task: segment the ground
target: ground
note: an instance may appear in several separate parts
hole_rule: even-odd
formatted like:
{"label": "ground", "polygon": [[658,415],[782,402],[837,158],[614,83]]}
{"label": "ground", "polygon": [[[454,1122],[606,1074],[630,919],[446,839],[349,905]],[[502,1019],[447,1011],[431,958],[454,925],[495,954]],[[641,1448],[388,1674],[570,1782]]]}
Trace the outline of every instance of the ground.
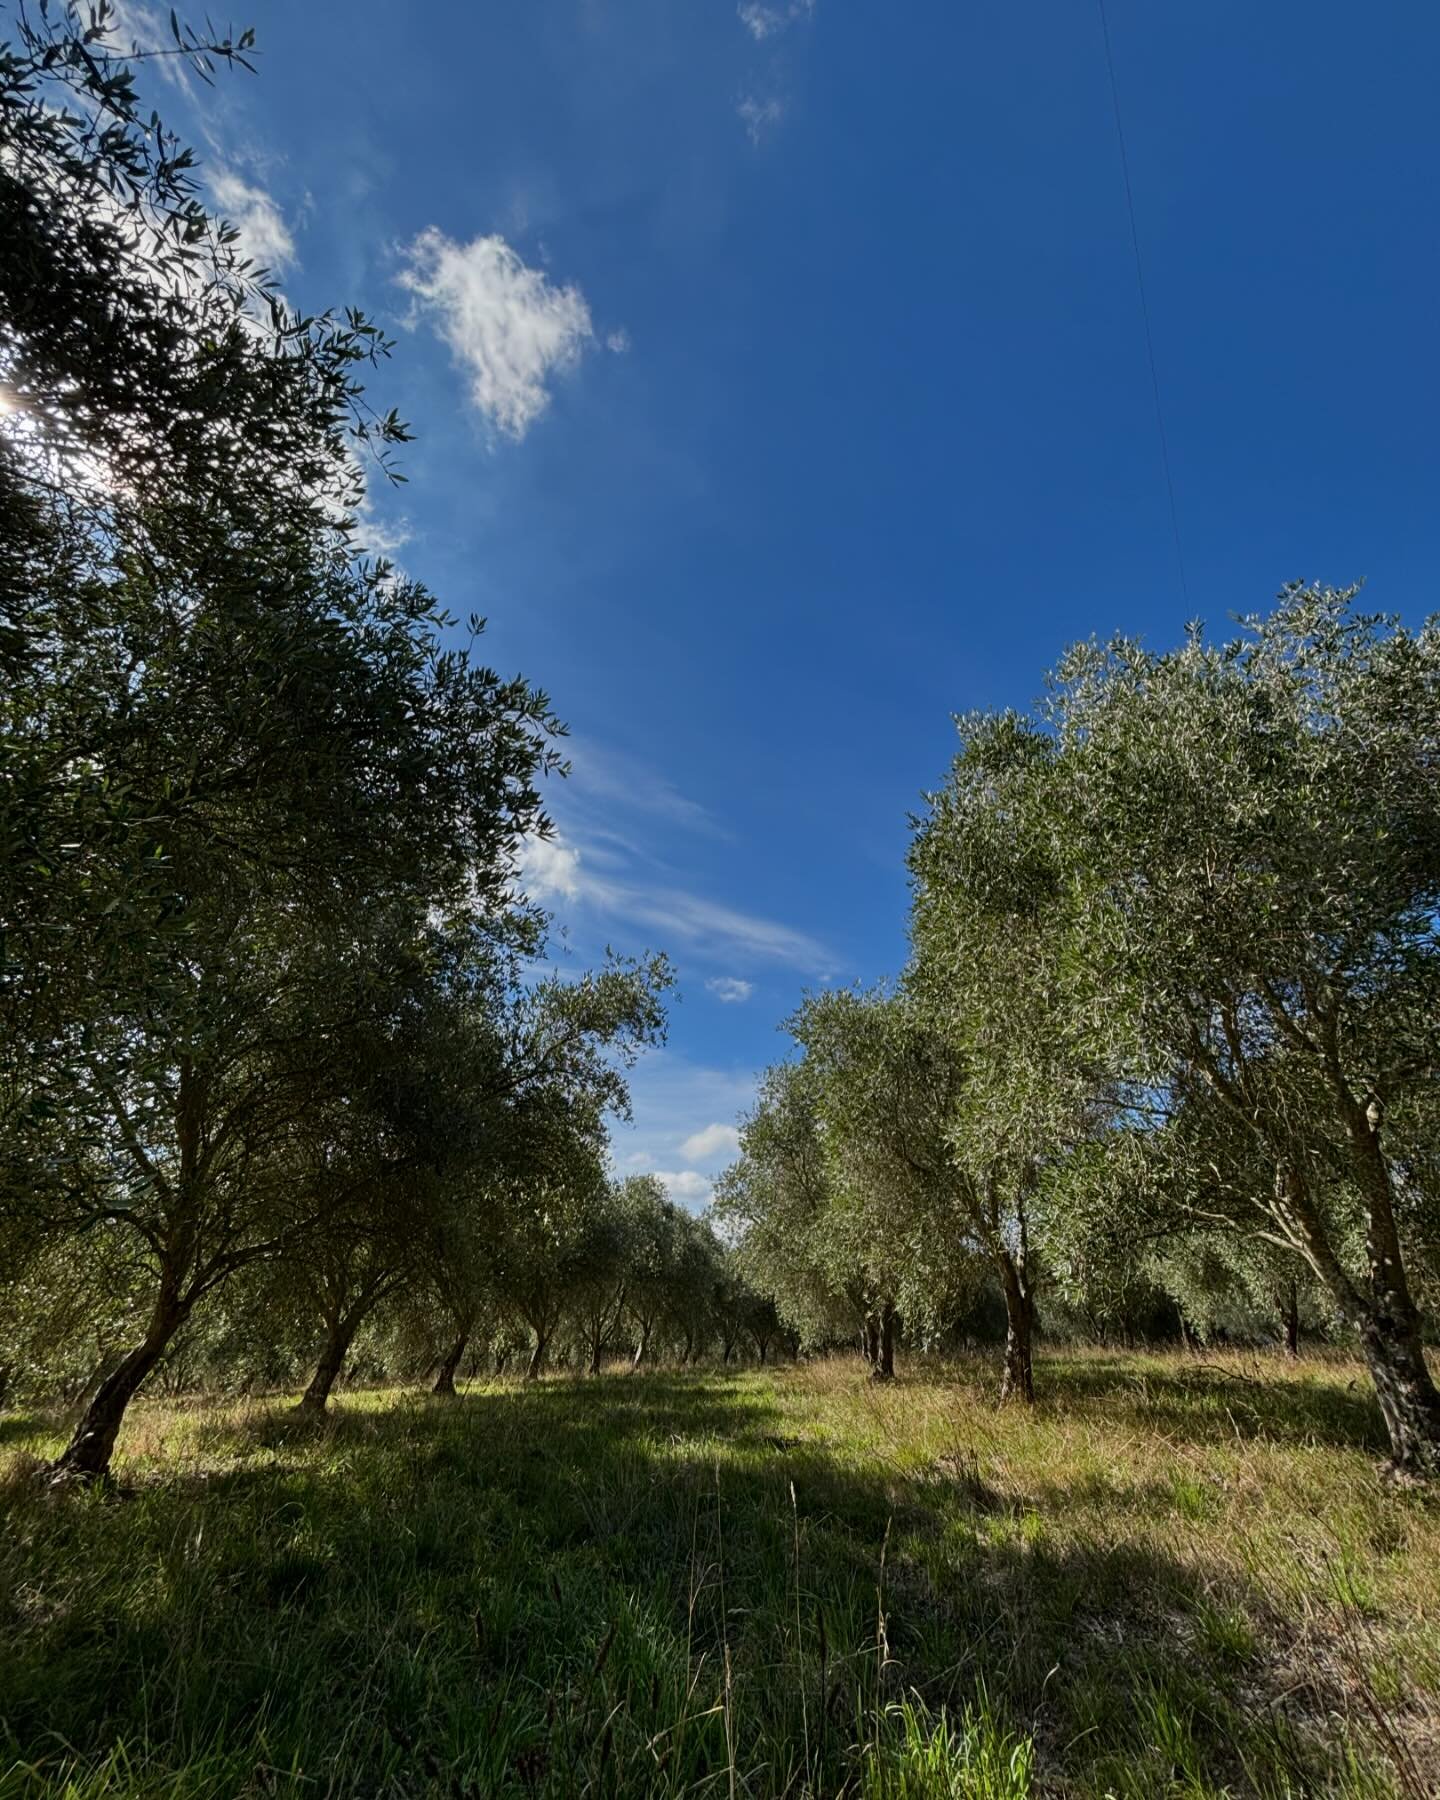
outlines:
{"label": "ground", "polygon": [[0,1795],[793,1795],[1032,1797],[1423,1796],[1440,1792],[1440,1497],[1386,1479],[1379,1416],[1359,1370],[1337,1362],[1087,1353],[1043,1358],[1035,1411],[996,1408],[990,1365],[912,1362],[894,1385],[873,1386],[850,1360],[727,1374],[711,1370],[475,1387],[453,1403],[397,1392],[348,1394],[320,1426],[301,1422],[288,1401],[142,1404],[126,1425],[115,1493],[51,1494],[33,1479],[33,1459],[58,1445],[63,1420],[0,1417]]}

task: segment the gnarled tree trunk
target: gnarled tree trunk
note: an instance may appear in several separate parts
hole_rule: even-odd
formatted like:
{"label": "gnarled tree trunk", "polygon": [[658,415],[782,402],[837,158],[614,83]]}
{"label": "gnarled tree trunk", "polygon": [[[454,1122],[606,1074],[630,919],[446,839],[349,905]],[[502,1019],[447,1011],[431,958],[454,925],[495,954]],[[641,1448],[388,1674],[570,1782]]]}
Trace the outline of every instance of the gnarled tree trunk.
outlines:
{"label": "gnarled tree trunk", "polygon": [[468,1345],[470,1333],[466,1330],[458,1336],[442,1361],[433,1389],[434,1395],[444,1397],[457,1397],[455,1378]]}
{"label": "gnarled tree trunk", "polygon": [[526,1381],[533,1381],[539,1378],[544,1368],[549,1341],[549,1333],[541,1333],[537,1331],[535,1341],[526,1370]]}
{"label": "gnarled tree trunk", "polygon": [[357,1315],[332,1314],[326,1322],[326,1337],[312,1377],[299,1403],[299,1409],[307,1413],[320,1414],[326,1410],[332,1389],[340,1374],[360,1321]]}
{"label": "gnarled tree trunk", "polygon": [[1388,1434],[1394,1467],[1403,1474],[1440,1478],[1440,1398],[1426,1360],[1418,1311],[1410,1294],[1394,1220],[1389,1172],[1379,1148],[1377,1123],[1362,1115],[1351,1123],[1357,1173],[1367,1206],[1366,1279],[1363,1287],[1352,1280],[1334,1250],[1313,1205],[1300,1170],[1282,1163],[1277,1175],[1277,1199],[1300,1236],[1310,1265],[1331,1291],[1344,1318],[1357,1330]]}
{"label": "gnarled tree trunk", "polygon": [[1411,1476],[1440,1477],[1440,1399],[1426,1361],[1418,1320],[1398,1320],[1393,1317],[1378,1316],[1365,1319],[1360,1326],[1361,1345],[1385,1422],[1395,1469]]}
{"label": "gnarled tree trunk", "polygon": [[127,1352],[97,1387],[67,1447],[51,1466],[50,1475],[57,1483],[72,1480],[86,1483],[108,1478],[117,1435],[127,1407],[189,1315],[191,1302],[178,1299],[173,1278],[164,1273],[143,1341]]}

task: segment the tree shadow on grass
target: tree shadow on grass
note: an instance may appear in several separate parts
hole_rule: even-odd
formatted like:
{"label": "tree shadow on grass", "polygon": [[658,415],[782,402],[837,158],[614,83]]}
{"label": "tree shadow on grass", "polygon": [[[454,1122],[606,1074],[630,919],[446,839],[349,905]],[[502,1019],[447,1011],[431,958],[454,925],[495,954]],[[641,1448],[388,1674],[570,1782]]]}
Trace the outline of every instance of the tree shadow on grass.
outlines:
{"label": "tree shadow on grass", "polygon": [[1103,1793],[1159,1795],[1178,1777],[1252,1791],[1244,1760],[1262,1757],[1300,1792],[1313,1791],[1318,1729],[1293,1694],[1283,1703],[1251,1621],[1264,1613],[1260,1598],[1140,1543],[1053,1537],[1067,1494],[999,1496],[980,1481],[934,1469],[902,1473],[779,1434],[771,1390],[743,1379],[652,1373],[345,1409],[318,1427],[277,1406],[206,1426],[191,1438],[213,1465],[141,1485],[126,1506],[34,1500],[0,1556],[0,1678],[11,1755],[44,1764],[58,1793],[67,1754],[93,1772],[117,1743],[132,1759],[136,1794],[188,1769],[192,1792],[503,1795],[726,1792],[758,1794],[859,1792],[869,1759],[891,1755],[899,1701],[961,1712],[983,1689],[999,1718],[1036,1739],[1041,1775]]}
{"label": "tree shadow on grass", "polygon": [[1094,1412],[1112,1426],[1122,1424],[1159,1433],[1176,1440],[1198,1444],[1261,1438],[1282,1444],[1314,1444],[1382,1453],[1389,1448],[1383,1420],[1372,1390],[1360,1377],[1341,1383],[1319,1371],[1271,1380],[1243,1375],[1220,1365],[1178,1360],[1171,1367],[1119,1357],[1047,1358],[1036,1366],[1042,1411]]}

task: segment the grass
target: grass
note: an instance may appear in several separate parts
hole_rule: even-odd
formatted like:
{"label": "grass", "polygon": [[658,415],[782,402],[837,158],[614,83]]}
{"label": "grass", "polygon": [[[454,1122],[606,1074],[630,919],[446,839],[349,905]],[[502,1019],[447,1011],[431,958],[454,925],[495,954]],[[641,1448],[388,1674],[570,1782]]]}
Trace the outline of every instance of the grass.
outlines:
{"label": "grass", "polygon": [[1045,1358],[1034,1413],[994,1408],[989,1366],[911,1364],[895,1385],[873,1387],[851,1361],[730,1374],[697,1371],[476,1388],[452,1404],[391,1392],[346,1395],[332,1421],[307,1427],[285,1403],[140,1405],[123,1435],[119,1493],[50,1495],[23,1477],[30,1458],[58,1447],[63,1420],[6,1418],[0,1438],[0,1796],[443,1795],[850,1795],[872,1800],[1341,1796],[1409,1800],[1440,1791],[1440,1499],[1384,1479],[1381,1423],[1357,1370],[1342,1364],[1082,1354]]}

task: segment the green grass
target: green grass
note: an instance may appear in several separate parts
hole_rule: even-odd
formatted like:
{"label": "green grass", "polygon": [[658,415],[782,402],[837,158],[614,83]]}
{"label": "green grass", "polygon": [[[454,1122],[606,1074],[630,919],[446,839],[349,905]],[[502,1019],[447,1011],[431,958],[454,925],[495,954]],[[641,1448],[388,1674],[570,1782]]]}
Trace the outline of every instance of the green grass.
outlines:
{"label": "green grass", "polygon": [[453,1404],[392,1392],[347,1395],[330,1423],[306,1427],[285,1403],[139,1406],[125,1430],[116,1494],[48,1494],[24,1471],[58,1444],[63,1420],[0,1420],[0,1795],[842,1795],[878,1800],[1271,1796],[1415,1797],[1440,1791],[1440,1499],[1384,1480],[1379,1416],[1353,1367],[1088,1354],[1044,1359],[1034,1414],[993,1407],[989,1366],[910,1366],[894,1386],[872,1387],[849,1361],[732,1375],[698,1372],[476,1388]]}

